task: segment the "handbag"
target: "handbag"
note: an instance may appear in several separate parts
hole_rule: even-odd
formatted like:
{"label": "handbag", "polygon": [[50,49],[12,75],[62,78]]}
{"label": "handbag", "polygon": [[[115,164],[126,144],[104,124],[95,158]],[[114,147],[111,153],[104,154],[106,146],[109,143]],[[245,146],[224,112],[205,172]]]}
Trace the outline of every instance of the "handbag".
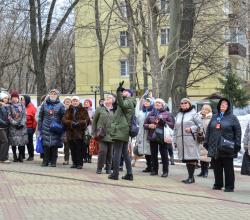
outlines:
{"label": "handbag", "polygon": [[36,145],[36,152],[41,154],[44,153],[44,149],[42,140],[42,136],[40,134],[37,138]]}
{"label": "handbag", "polygon": [[89,148],[89,154],[92,155],[98,155],[99,151],[99,145],[98,141],[94,138],[92,138],[90,139]]}
{"label": "handbag", "polygon": [[241,169],[241,175],[250,175],[250,156],[248,154],[248,150],[246,151],[245,152],[243,156],[242,164]]}
{"label": "handbag", "polygon": [[227,139],[222,136],[221,136],[219,145],[218,146],[218,151],[222,153],[231,154],[233,155],[234,153],[234,147],[235,143],[234,142]]}
{"label": "handbag", "polygon": [[50,127],[49,131],[56,134],[60,135],[64,133],[65,129],[64,131],[64,127],[62,123],[58,123],[55,119],[53,119],[50,125]]}
{"label": "handbag", "polygon": [[167,123],[164,127],[164,142],[170,144],[172,143],[173,137],[173,131],[168,125]]}
{"label": "handbag", "polygon": [[133,149],[133,153],[134,155],[139,157],[143,156],[143,155],[139,153],[139,149],[137,144],[136,144]]}
{"label": "handbag", "polygon": [[199,144],[203,143],[205,139],[205,137],[204,133],[200,128],[199,126],[196,134],[196,139]]}
{"label": "handbag", "polygon": [[164,142],[164,129],[162,128],[157,127],[154,131],[153,135],[152,136],[152,141],[156,142],[160,144],[163,144]]}

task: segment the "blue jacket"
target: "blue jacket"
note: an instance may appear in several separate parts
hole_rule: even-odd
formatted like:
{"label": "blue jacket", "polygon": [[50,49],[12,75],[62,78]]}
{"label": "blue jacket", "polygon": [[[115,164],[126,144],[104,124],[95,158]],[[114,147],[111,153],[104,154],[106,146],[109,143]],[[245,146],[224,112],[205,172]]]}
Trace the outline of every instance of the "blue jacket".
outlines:
{"label": "blue jacket", "polygon": [[60,124],[65,113],[65,109],[64,105],[60,102],[59,98],[55,101],[50,100],[50,98],[48,98],[41,107],[39,114],[38,128],[39,130],[42,134],[43,145],[45,146],[52,147],[62,147],[63,145],[62,139],[62,135],[57,134],[50,131],[50,126],[52,122],[52,120],[56,120]]}

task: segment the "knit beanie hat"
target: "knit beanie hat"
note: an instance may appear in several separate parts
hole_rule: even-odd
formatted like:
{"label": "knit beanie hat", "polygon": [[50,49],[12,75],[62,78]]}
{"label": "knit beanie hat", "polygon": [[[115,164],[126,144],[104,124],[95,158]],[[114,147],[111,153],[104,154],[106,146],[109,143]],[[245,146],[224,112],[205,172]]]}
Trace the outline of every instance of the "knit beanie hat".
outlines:
{"label": "knit beanie hat", "polygon": [[19,93],[17,91],[13,91],[11,94],[11,98],[15,97],[19,99]]}
{"label": "knit beanie hat", "polygon": [[181,103],[184,102],[188,102],[191,107],[192,105],[191,100],[188,98],[183,98],[182,100],[181,98]]}

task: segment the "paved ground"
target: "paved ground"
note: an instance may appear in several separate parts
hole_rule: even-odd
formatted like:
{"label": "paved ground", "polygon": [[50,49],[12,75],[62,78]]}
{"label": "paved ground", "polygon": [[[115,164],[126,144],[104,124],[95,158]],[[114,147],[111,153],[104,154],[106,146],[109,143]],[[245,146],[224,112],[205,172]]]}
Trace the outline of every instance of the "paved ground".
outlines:
{"label": "paved ground", "polygon": [[177,219],[175,220],[202,219],[249,219],[250,209],[250,177],[242,176],[236,171],[236,191],[233,193],[227,193],[210,190],[214,179],[211,172],[208,179],[196,178],[196,183],[191,185],[186,185],[180,182],[186,175],[185,167],[180,165],[170,166],[170,176],[165,179],[159,176],[155,177],[150,176],[141,172],[144,162],[139,162],[134,170],[135,176],[135,180],[132,182],[122,180],[116,181],[108,180],[106,174],[99,175],[95,174],[96,163],[86,164],[83,170],[73,170],[66,166],[62,166],[62,158],[59,159],[58,167],[54,168],[48,167],[40,167],[41,160],[37,158],[34,162],[16,163],[12,163],[8,165],[0,164],[0,219],[8,220],[31,219],[108,219]]}

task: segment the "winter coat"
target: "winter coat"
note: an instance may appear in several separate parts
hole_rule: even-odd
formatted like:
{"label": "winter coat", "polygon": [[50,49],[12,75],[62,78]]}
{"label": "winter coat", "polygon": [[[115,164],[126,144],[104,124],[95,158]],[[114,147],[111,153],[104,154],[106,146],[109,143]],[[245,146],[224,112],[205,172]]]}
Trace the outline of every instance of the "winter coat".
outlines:
{"label": "winter coat", "polygon": [[36,118],[35,119],[37,109],[36,108],[32,103],[29,103],[26,107],[26,118],[27,116],[26,126],[27,128],[31,128],[35,130],[37,125]]}
{"label": "winter coat", "polygon": [[9,121],[8,117],[9,105],[7,105],[0,103],[0,129],[5,129],[9,127]]}
{"label": "winter coat", "polygon": [[[87,110],[81,105],[80,105],[75,108],[72,106],[70,106],[68,110],[66,112],[62,120],[66,128],[66,133],[67,141],[74,140],[84,139],[85,134],[85,130],[89,124],[90,123],[90,119]],[[72,125],[74,122],[79,123],[75,127]]]}
{"label": "winter coat", "polygon": [[[159,110],[153,109],[148,115],[146,119],[145,118],[144,127],[147,131],[148,129],[148,133],[147,140],[152,141],[153,141],[153,136],[155,129],[150,129],[149,126],[150,124],[154,124],[158,126],[156,127],[159,128],[164,129],[165,124],[167,123],[170,128],[173,129],[174,127],[174,122],[173,118],[169,112],[164,109]],[[158,124],[157,122],[156,124],[156,120],[159,120]]]}
{"label": "winter coat", "polygon": [[139,132],[136,138],[136,143],[138,146],[138,151],[140,155],[151,155],[150,146],[150,144],[148,140],[147,141],[148,134],[148,130],[145,130],[144,127],[144,122],[150,112],[151,111],[145,111],[141,110],[136,114],[137,120],[138,118],[139,128]]}
{"label": "winter coat", "polygon": [[[192,107],[186,111],[181,111],[177,114],[173,137],[173,142],[176,146],[177,144],[178,154],[178,158],[183,161],[190,160],[199,160],[200,155],[199,154],[199,145],[196,139],[195,138],[197,131],[198,127],[200,127],[201,129],[202,124],[201,120],[198,114],[194,108],[195,107]],[[193,133],[189,133],[185,132],[186,127],[187,128],[191,128],[192,132]]]}
{"label": "winter coat", "polygon": [[244,146],[245,151],[249,150],[248,151],[249,156],[250,154],[250,120],[248,123],[245,131],[243,140]]}
{"label": "winter coat", "polygon": [[112,142],[111,135],[110,137],[111,131],[111,123],[113,119],[114,113],[112,109],[110,110],[109,110],[104,106],[102,107],[97,108],[95,113],[92,125],[92,135],[96,135],[95,134],[98,128],[99,129],[104,129],[105,136],[104,137],[101,141],[106,142]]}
{"label": "winter coat", "polygon": [[[202,121],[202,125],[201,130],[203,131],[204,135],[205,135],[208,125],[212,117],[212,113],[210,113],[204,117],[200,114],[201,119]],[[204,146],[203,147],[203,143],[201,144],[200,145],[200,161],[206,162],[210,162],[211,160],[208,156],[208,152]]]}
{"label": "winter coat", "polygon": [[[207,128],[206,135],[204,143],[204,147],[208,150],[208,155],[209,157],[218,158],[222,157],[230,158],[237,157],[237,153],[240,151],[241,147],[241,127],[239,121],[235,115],[234,116],[231,110],[230,103],[227,99],[222,99],[219,102],[217,107],[218,113],[214,114]],[[221,140],[221,136],[222,136],[226,139],[235,143],[235,149],[233,154],[224,153],[218,152],[218,146]],[[224,117],[221,120],[220,125],[221,129],[217,129],[216,127],[217,121],[220,115],[220,108],[221,102],[225,100],[229,103],[228,110],[224,113]]]}
{"label": "winter coat", "polygon": [[38,127],[39,130],[42,134],[43,145],[45,146],[52,147],[62,147],[62,135],[58,134],[55,133],[50,131],[50,127],[53,120],[58,121],[56,122],[61,123],[65,112],[64,104],[60,103],[59,97],[58,99],[54,101],[50,100],[50,98],[47,98],[45,102],[41,106],[39,114]]}
{"label": "winter coat", "polygon": [[113,140],[117,140],[127,142],[129,141],[129,128],[131,124],[131,119],[133,114],[134,114],[136,103],[136,99],[133,97],[122,97],[122,92],[118,91],[117,92],[117,103],[118,105],[113,117],[113,119],[111,125],[111,139]]}
{"label": "winter coat", "polygon": [[26,124],[26,114],[25,107],[23,104],[19,103],[15,104],[11,104],[9,110],[9,119],[10,123],[9,134],[9,144],[12,146],[23,146],[27,144],[28,142],[28,138]]}

